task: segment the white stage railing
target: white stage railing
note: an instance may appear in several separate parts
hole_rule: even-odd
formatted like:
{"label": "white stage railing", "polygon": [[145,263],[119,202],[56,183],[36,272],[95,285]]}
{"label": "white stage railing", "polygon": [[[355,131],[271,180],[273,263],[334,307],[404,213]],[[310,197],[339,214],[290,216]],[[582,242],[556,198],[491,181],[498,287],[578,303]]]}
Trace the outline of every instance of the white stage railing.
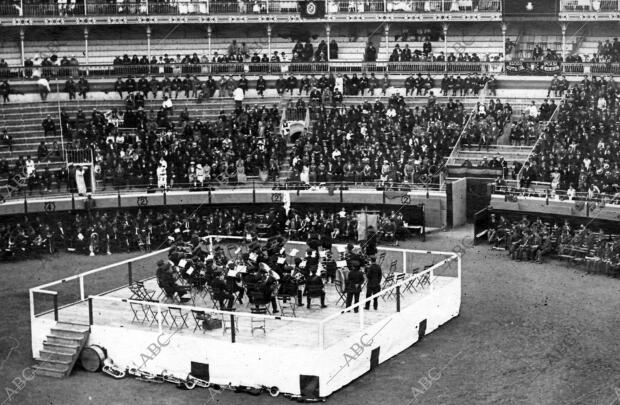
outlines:
{"label": "white stage railing", "polygon": [[[104,305],[127,306],[128,313],[131,302],[144,305],[145,301],[134,300],[126,298],[106,296],[109,292],[119,290],[126,287],[134,280],[145,280],[154,278],[156,260],[163,256],[169,249],[162,249],[131,259],[126,260],[35,287],[29,290],[31,323],[33,328],[37,322],[49,322],[49,313],[54,312],[54,321],[76,322],[76,319],[65,319],[62,309],[76,305],[82,305],[75,307],[80,313],[79,319],[88,319],[90,326],[94,322],[93,305],[104,306]],[[369,326],[364,323],[364,305],[376,298],[391,294],[395,297],[395,313],[400,312],[400,296],[404,293],[403,289],[411,282],[423,277],[428,279],[428,289],[433,293],[437,270],[457,260],[456,278],[460,281],[461,275],[461,259],[458,254],[450,252],[420,250],[378,246],[378,250],[394,257],[400,256],[401,260],[393,260],[400,269],[392,274],[405,274],[403,280],[396,282],[368,298],[360,297],[359,302],[346,308],[339,309],[337,313],[320,320],[297,317],[290,317],[234,312],[196,306],[150,302],[146,304],[157,308],[157,328],[161,333],[162,327],[161,311],[173,307],[189,311],[193,310],[224,317],[230,316],[231,322],[241,319],[253,318],[273,322],[287,321],[311,326],[317,333],[318,338],[313,347],[324,351],[328,346],[325,340],[325,330],[327,324],[336,320],[347,312],[358,308],[360,331]],[[414,270],[414,255],[436,255],[446,257],[422,271]],[[212,251],[215,244],[223,240],[244,241],[243,237],[213,235],[207,237]],[[53,298],[53,307],[40,311],[36,310],[39,295]],[[289,246],[305,246],[306,242],[286,241]],[[72,310],[66,315],[75,317],[76,312]],[[92,287],[96,290],[95,294],[87,293]],[[346,246],[342,244],[332,244],[333,247]],[[234,327],[231,336],[234,342]],[[83,305],[86,300],[89,305]]]}

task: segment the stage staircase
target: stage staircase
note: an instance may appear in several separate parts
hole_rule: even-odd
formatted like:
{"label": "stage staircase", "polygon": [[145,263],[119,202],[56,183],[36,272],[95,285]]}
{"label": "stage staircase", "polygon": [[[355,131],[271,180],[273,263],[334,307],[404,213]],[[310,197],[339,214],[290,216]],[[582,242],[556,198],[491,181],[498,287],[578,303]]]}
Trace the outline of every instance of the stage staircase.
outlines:
{"label": "stage staircase", "polygon": [[34,368],[36,375],[47,376],[57,378],[62,378],[69,375],[79,357],[82,350],[89,338],[90,328],[85,325],[58,322],[51,330],[43,344],[43,348],[36,359],[37,363]]}

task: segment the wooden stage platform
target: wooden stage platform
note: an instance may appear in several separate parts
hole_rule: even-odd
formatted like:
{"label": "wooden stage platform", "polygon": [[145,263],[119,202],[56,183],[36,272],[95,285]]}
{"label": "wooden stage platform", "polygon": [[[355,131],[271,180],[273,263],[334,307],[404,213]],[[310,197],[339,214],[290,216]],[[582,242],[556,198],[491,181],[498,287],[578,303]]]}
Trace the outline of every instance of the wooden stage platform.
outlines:
{"label": "wooden stage platform", "polygon": [[[304,306],[295,307],[295,317],[290,309],[286,308],[278,314],[272,314],[282,319],[265,319],[265,330],[257,329],[252,332],[249,300],[244,296],[243,304],[235,303],[235,318],[238,329],[235,336],[236,342],[271,344],[287,347],[299,347],[316,348],[318,343],[318,330],[316,324],[302,321],[320,321],[343,311],[345,303],[341,300],[338,304],[339,296],[333,284],[326,284],[325,288],[327,308],[320,308],[318,298],[313,299],[311,309],[306,309],[304,296]],[[93,300],[93,324],[140,330],[159,331],[158,324],[145,317],[139,306],[133,305],[137,312],[135,317],[129,302]],[[190,308],[197,307],[208,309],[214,309],[210,296],[193,293],[194,302],[190,301],[185,305],[178,305],[162,302],[162,311],[166,311],[168,305],[179,308],[186,319],[184,323],[178,318],[175,326],[169,312],[162,317],[162,332],[194,335],[231,342],[230,331],[223,332],[223,328],[207,331],[197,327]],[[328,323],[325,328],[325,348],[339,341],[360,329],[360,316],[352,311]],[[370,310],[364,312],[363,325],[370,326],[380,322],[390,315],[396,312],[396,298],[394,292],[389,298],[387,293],[379,299],[378,311],[373,310],[371,302]],[[59,309],[58,316],[59,321],[89,325],[88,300]],[[414,305],[418,301],[431,293],[429,285],[417,286],[401,293],[400,304],[402,308]],[[430,282],[437,289],[451,282],[456,282],[457,278],[436,276]],[[105,295],[116,298],[129,299],[132,294],[127,287]],[[145,282],[146,289],[160,293],[155,280],[151,279]],[[229,320],[229,316],[217,314],[213,317]],[[53,319],[54,313],[49,313],[44,316],[49,319]],[[360,295],[360,299],[365,298],[365,289]],[[289,318],[297,318],[298,322]],[[154,312],[158,310],[153,306]]]}
{"label": "wooden stage platform", "polygon": [[[461,299],[461,258],[455,253],[381,247],[381,254],[385,257],[384,276],[394,274],[395,283],[378,293],[379,307],[355,313],[351,307],[346,311],[334,284],[325,284],[327,308],[320,308],[320,300],[314,297],[311,309],[302,306],[296,307],[294,316],[290,308],[279,308],[279,314],[258,315],[250,313],[250,305],[246,296],[243,304],[235,303],[235,312],[216,310],[208,293],[193,294],[194,300],[184,304],[133,300],[129,287],[117,283],[152,276],[153,262],[167,252],[158,251],[30,289],[32,344],[33,357],[38,357],[50,339],[67,339],[53,335],[61,323],[76,323],[86,325],[89,331],[87,344],[104,348],[109,359],[122,369],[138,368],[153,375],[165,373],[185,381],[190,374],[213,384],[260,389],[267,387],[297,398],[315,400],[324,398],[396,355],[459,314]],[[194,317],[194,311],[201,311],[222,322],[222,327],[206,331]],[[39,312],[34,308],[53,297],[55,311]],[[146,278],[145,288],[160,294],[154,278]],[[211,242],[221,243],[221,237],[209,236]],[[288,242],[292,246],[304,246],[299,242]],[[104,288],[116,288],[104,294]],[[359,301],[365,299],[365,288]],[[59,301],[73,304],[58,305]],[[400,290],[398,300],[396,285]]]}

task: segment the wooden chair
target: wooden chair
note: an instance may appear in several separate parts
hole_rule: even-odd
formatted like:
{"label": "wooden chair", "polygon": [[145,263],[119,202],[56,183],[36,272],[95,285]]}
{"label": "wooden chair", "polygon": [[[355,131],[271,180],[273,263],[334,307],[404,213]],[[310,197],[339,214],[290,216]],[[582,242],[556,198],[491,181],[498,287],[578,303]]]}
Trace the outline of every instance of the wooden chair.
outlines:
{"label": "wooden chair", "polygon": [[130,302],[130,307],[133,313],[132,323],[135,322],[143,323],[146,319],[146,315],[144,311],[143,312],[142,304],[141,304]]}
{"label": "wooden chair", "polygon": [[[222,314],[222,324],[223,334],[226,334],[227,329],[232,331],[232,327],[231,323],[233,323],[229,314]],[[235,332],[239,333],[238,325],[238,321],[237,321],[235,322],[234,323],[234,328]],[[232,309],[231,312],[234,312],[234,309]]]}
{"label": "wooden chair", "polygon": [[[258,318],[250,317],[251,325],[251,331],[252,337],[254,334],[254,330],[261,329],[266,336],[266,319],[262,317]],[[267,315],[267,307],[251,307],[251,313],[254,314]]]}
{"label": "wooden chair", "polygon": [[291,295],[287,294],[278,294],[277,299],[280,309],[281,315],[286,316],[287,309],[291,312],[293,317],[296,317],[296,296]]}
{"label": "wooden chair", "polygon": [[419,272],[420,268],[414,268],[412,271],[411,275],[404,287],[403,293],[411,291],[412,292],[417,291],[415,288],[416,279],[415,275]]}
{"label": "wooden chair", "polygon": [[192,315],[195,322],[195,326],[193,332],[195,332],[199,327],[203,332],[204,334],[205,330],[202,326],[203,322],[211,318],[203,311],[193,310],[191,310]]}
{"label": "wooden chair", "polygon": [[[394,274],[390,273],[385,277],[381,290],[385,290],[385,289],[390,287],[394,284],[395,280],[394,278]],[[392,291],[388,291],[388,292],[383,293],[382,298],[385,301],[389,299],[391,295],[390,292]]]}
{"label": "wooden chair", "polygon": [[[150,326],[157,322],[157,311],[153,304],[159,303],[158,301],[153,300],[147,301],[147,303],[143,304],[144,312],[150,322]],[[161,321],[162,325],[168,326],[169,324],[167,316],[169,311],[166,309],[161,309]]]}
{"label": "wooden chair", "polygon": [[390,266],[389,269],[388,274],[392,274],[397,270],[398,262],[397,260],[393,260],[390,262]]}
{"label": "wooden chair", "polygon": [[312,303],[312,299],[314,298],[318,298],[320,299],[323,295],[324,294],[323,287],[320,285],[308,285],[306,290],[307,292],[307,296],[310,300],[310,303],[309,308],[313,307],[312,306],[312,305],[316,305],[320,306],[320,302],[318,303]]}
{"label": "wooden chair", "polygon": [[251,300],[253,305],[254,305],[254,308],[264,308],[270,315],[269,307],[270,299],[264,295],[262,291],[250,291],[249,290],[248,295]]}
{"label": "wooden chair", "polygon": [[342,282],[339,280],[335,280],[334,283],[336,291],[338,295],[338,299],[335,305],[339,305],[341,301],[343,306],[346,304],[346,296],[343,287]]}
{"label": "wooden chair", "polygon": [[169,307],[168,309],[171,320],[170,325],[170,329],[177,326],[180,330],[184,327],[188,327],[187,321],[188,313],[184,313],[180,307]]}
{"label": "wooden chair", "polygon": [[386,252],[381,252],[378,257],[377,262],[377,263],[380,267],[384,261],[386,257]]}

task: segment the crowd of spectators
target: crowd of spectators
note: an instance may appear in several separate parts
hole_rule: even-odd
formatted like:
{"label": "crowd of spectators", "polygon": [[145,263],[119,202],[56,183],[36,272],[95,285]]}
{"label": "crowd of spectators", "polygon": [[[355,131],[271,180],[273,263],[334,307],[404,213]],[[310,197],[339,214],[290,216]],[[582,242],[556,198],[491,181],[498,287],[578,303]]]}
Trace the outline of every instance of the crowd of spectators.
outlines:
{"label": "crowd of spectators", "polygon": [[[191,211],[186,208],[159,210],[154,209],[129,211],[107,210],[98,210],[93,199],[86,198],[76,203],[83,205],[85,209],[74,214],[58,215],[27,215],[19,219],[3,221],[0,225],[0,248],[3,259],[32,257],[33,254],[52,254],[62,250],[93,255],[135,251],[139,250],[147,252],[169,246],[171,241],[188,240],[195,235],[203,236],[210,235],[251,236],[269,237],[280,234],[291,240],[308,240],[319,234],[322,242],[354,242],[358,240],[358,227],[357,216],[350,210],[341,209],[333,212],[313,209],[305,210],[291,209],[288,213],[281,207],[259,210],[223,209],[201,208]],[[386,210],[380,213],[377,223],[375,242],[385,241],[391,243],[408,235],[402,213]]]}
{"label": "crowd of spectators", "polygon": [[513,260],[535,261],[541,264],[545,257],[551,257],[571,260],[578,263],[585,263],[589,270],[620,277],[620,235],[607,233],[601,229],[597,232],[582,224],[577,226],[571,225],[567,219],[563,224],[544,222],[541,218],[531,219],[526,216],[517,221],[512,221],[503,216],[498,217],[492,213],[487,235],[489,243],[496,249],[507,250]]}
{"label": "crowd of spectators", "polygon": [[79,74],[79,62],[75,55],[59,57],[58,55],[54,54],[50,56],[36,56],[33,58],[27,58],[24,63],[24,76],[27,78],[33,78],[57,76],[73,76],[77,77]]}
{"label": "crowd of spectators", "polygon": [[457,100],[441,105],[430,97],[426,106],[407,107],[403,96],[394,94],[386,105],[379,100],[345,108],[328,108],[322,106],[312,111],[314,121],[312,129],[307,135],[296,140],[291,155],[290,164],[294,178],[309,184],[334,181],[342,181],[360,183],[379,181],[386,183],[409,183],[432,182],[437,183],[443,164],[443,158],[448,155],[460,133],[466,117],[463,105]]}
{"label": "crowd of spectators", "polygon": [[616,82],[610,77],[594,77],[584,76],[583,80],[570,87],[560,104],[558,118],[547,126],[521,179],[521,187],[528,187],[534,180],[550,182],[552,194],[557,190],[568,190],[568,198],[573,198],[576,192],[588,193],[588,198],[596,198],[601,193],[614,194],[620,190],[620,164],[618,157],[620,150],[620,113]]}
{"label": "crowd of spectators", "polygon": [[591,62],[596,63],[615,63],[620,62],[620,43],[617,38],[614,38],[612,42],[608,39],[604,42],[600,41],[598,43],[597,50],[597,54],[593,55]]}
{"label": "crowd of spectators", "polygon": [[478,151],[484,147],[488,152],[490,145],[496,145],[498,139],[504,132],[504,127],[510,120],[512,116],[512,108],[509,103],[502,103],[500,99],[490,99],[488,104],[478,102],[470,125],[464,130],[461,145],[465,149],[469,149],[478,146]]}
{"label": "crowd of spectators", "polygon": [[123,187],[130,185],[155,186],[167,188],[181,185],[205,186],[212,183],[246,183],[248,176],[257,176],[264,181],[277,179],[280,163],[286,154],[286,142],[274,129],[280,124],[280,114],[277,107],[246,106],[229,114],[222,112],[216,120],[204,121],[190,116],[186,108],[175,117],[173,111],[162,106],[159,111],[146,111],[139,107],[129,105],[124,112],[113,110],[104,114],[95,110],[88,117],[80,110],[74,119],[64,116],[63,123],[67,128],[72,142],[82,148],[93,148],[95,158],[95,177],[102,187],[110,186]]}

